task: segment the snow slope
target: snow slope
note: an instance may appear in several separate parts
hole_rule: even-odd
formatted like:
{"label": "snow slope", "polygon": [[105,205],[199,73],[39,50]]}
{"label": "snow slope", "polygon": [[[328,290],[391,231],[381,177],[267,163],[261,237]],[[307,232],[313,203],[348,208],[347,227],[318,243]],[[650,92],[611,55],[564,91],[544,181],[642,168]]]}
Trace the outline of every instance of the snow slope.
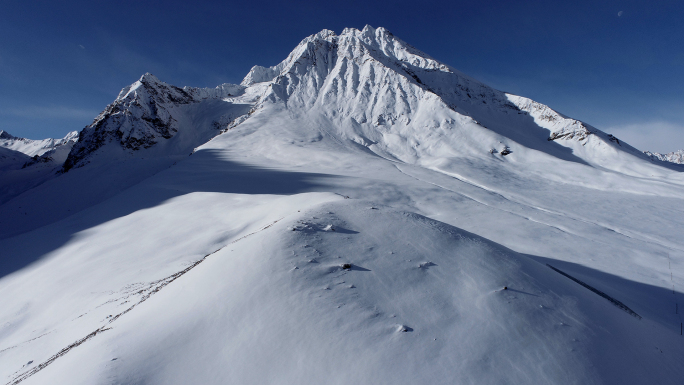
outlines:
{"label": "snow slope", "polygon": [[[677,384],[684,373],[680,361],[684,351],[680,334],[684,254],[681,168],[661,166],[617,139],[530,100],[496,91],[433,59],[380,28],[322,32],[305,39],[285,60],[275,67],[254,67],[236,91],[193,92],[162,84],[148,75],[118,96],[125,115],[112,111],[83,132],[69,171],[0,206],[0,248],[7,257],[0,259],[0,374],[6,383],[147,383],[432,383]],[[236,105],[244,106],[243,115],[227,127],[208,129]],[[206,140],[189,156],[180,152],[195,141],[182,137]],[[88,192],[77,191],[88,182]]]}
{"label": "snow slope", "polygon": [[0,147],[0,170],[12,169],[16,169],[20,168],[27,162],[31,160],[31,158],[23,153],[15,150],[7,149],[9,148]]}

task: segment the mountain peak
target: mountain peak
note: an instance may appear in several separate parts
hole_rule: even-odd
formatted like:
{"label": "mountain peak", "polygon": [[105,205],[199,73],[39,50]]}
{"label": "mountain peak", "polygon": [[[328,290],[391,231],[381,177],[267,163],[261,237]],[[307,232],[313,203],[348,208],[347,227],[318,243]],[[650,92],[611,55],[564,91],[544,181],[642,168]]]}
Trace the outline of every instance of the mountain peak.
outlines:
{"label": "mountain peak", "polygon": [[0,130],[0,139],[14,139],[16,138],[7,132],[3,130]]}
{"label": "mountain peak", "polygon": [[661,153],[655,152],[645,151],[643,152],[653,160],[657,160],[665,162],[669,162],[679,164],[684,164],[684,149],[679,150],[668,153]]}
{"label": "mountain peak", "polygon": [[142,77],[138,80],[142,83],[162,83],[156,76],[148,72],[141,76]]}
{"label": "mountain peak", "polygon": [[[419,60],[411,60],[415,63],[427,60],[436,63],[430,56],[414,48],[396,37],[389,31],[382,27],[375,28],[367,24],[363,29],[345,28],[340,35],[329,29],[324,29],[303,39],[288,56],[287,58],[277,65],[269,67],[265,67],[257,65],[252,67],[241,83],[242,86],[248,86],[257,83],[272,81],[285,70],[298,62],[301,57],[311,50],[310,43],[318,46],[322,44],[328,47],[323,50],[332,50],[334,45],[325,44],[339,41],[356,46],[360,45],[366,45],[375,50],[379,50],[395,59],[404,60],[405,54],[396,55],[400,52],[410,52],[410,55],[421,57]],[[436,66],[446,67],[442,63]]]}
{"label": "mountain peak", "polygon": [[331,30],[325,29],[323,29],[314,36],[324,39],[327,39],[331,37],[337,36],[335,32]]}

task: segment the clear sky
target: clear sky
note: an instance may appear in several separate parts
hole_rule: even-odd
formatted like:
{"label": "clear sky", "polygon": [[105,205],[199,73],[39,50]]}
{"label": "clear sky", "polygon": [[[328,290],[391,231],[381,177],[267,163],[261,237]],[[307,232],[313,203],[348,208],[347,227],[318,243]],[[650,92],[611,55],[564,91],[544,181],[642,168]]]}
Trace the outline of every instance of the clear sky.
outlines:
{"label": "clear sky", "polygon": [[684,147],[684,1],[447,1],[397,1],[347,0],[331,2],[259,0],[246,2],[192,1],[54,1],[0,0],[0,128],[14,135],[31,138],[62,137],[69,131],[82,129],[117,96],[119,90],[149,71],[171,85],[213,87],[224,82],[239,83],[253,64],[272,66],[283,60],[302,38],[326,28],[339,32],[345,27],[382,26],[426,53],[498,89],[528,97],[615,135],[643,150],[667,152]]}

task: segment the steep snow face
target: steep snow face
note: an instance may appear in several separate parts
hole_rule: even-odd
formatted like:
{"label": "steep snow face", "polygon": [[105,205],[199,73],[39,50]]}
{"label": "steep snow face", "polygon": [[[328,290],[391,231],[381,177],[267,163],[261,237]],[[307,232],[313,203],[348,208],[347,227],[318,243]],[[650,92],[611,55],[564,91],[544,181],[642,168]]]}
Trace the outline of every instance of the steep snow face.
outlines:
{"label": "steep snow face", "polygon": [[8,133],[6,131],[0,130],[0,147],[20,152],[29,156],[29,157],[40,156],[47,152],[62,146],[72,146],[77,141],[79,136],[77,131],[69,132],[64,138],[58,139],[52,139],[34,140],[12,136]]}
{"label": "steep snow face", "polygon": [[449,154],[489,156],[489,148],[500,144],[500,137],[485,129],[472,118],[451,108],[435,90],[452,86],[467,99],[470,91],[475,99],[485,98],[504,101],[502,94],[479,83],[438,62],[396,38],[384,29],[367,27],[363,30],[347,29],[339,37],[331,31],[325,30],[304,40],[280,66],[282,71],[273,81],[264,98],[264,103],[283,101],[292,116],[312,120],[334,135],[367,147],[383,156],[412,162]]}
{"label": "steep snow face", "polygon": [[[88,163],[92,154],[106,144],[116,143],[115,149],[122,149],[130,152],[149,148],[161,142],[175,137],[181,128],[185,131],[183,144],[176,143],[175,148],[165,155],[170,155],[188,151],[207,140],[224,128],[237,117],[246,113],[244,106],[236,107],[223,99],[240,95],[245,90],[242,86],[227,84],[211,89],[203,89],[187,87],[182,89],[162,82],[152,74],[147,73],[136,82],[122,90],[116,100],[101,113],[90,126],[83,129],[80,142],[73,148],[64,164],[65,171]],[[197,121],[213,118],[212,122]],[[190,107],[193,105],[204,105],[201,107]],[[188,135],[195,139],[187,140]],[[224,103],[210,103],[221,101]]]}
{"label": "steep snow face", "polygon": [[684,150],[679,150],[665,154],[655,152],[655,153],[648,151],[643,152],[652,159],[661,161],[674,163],[679,164],[684,164]]}

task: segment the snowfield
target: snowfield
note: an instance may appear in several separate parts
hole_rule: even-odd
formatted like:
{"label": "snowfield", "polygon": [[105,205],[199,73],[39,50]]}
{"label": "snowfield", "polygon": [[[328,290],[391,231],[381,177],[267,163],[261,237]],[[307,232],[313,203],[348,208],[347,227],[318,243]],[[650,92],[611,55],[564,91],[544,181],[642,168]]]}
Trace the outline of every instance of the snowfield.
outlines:
{"label": "snowfield", "polygon": [[[255,66],[242,83],[207,89],[173,87],[148,74],[129,87],[79,135],[60,172],[0,204],[0,378],[7,384],[225,384],[350,384],[645,384],[679,384],[684,376],[684,338],[681,334],[684,276],[684,165],[656,161],[615,137],[526,98],[497,91],[420,52],[382,28],[346,29],[339,35],[326,30],[305,39],[283,62],[270,68]],[[3,177],[1,188],[13,185]]]}

